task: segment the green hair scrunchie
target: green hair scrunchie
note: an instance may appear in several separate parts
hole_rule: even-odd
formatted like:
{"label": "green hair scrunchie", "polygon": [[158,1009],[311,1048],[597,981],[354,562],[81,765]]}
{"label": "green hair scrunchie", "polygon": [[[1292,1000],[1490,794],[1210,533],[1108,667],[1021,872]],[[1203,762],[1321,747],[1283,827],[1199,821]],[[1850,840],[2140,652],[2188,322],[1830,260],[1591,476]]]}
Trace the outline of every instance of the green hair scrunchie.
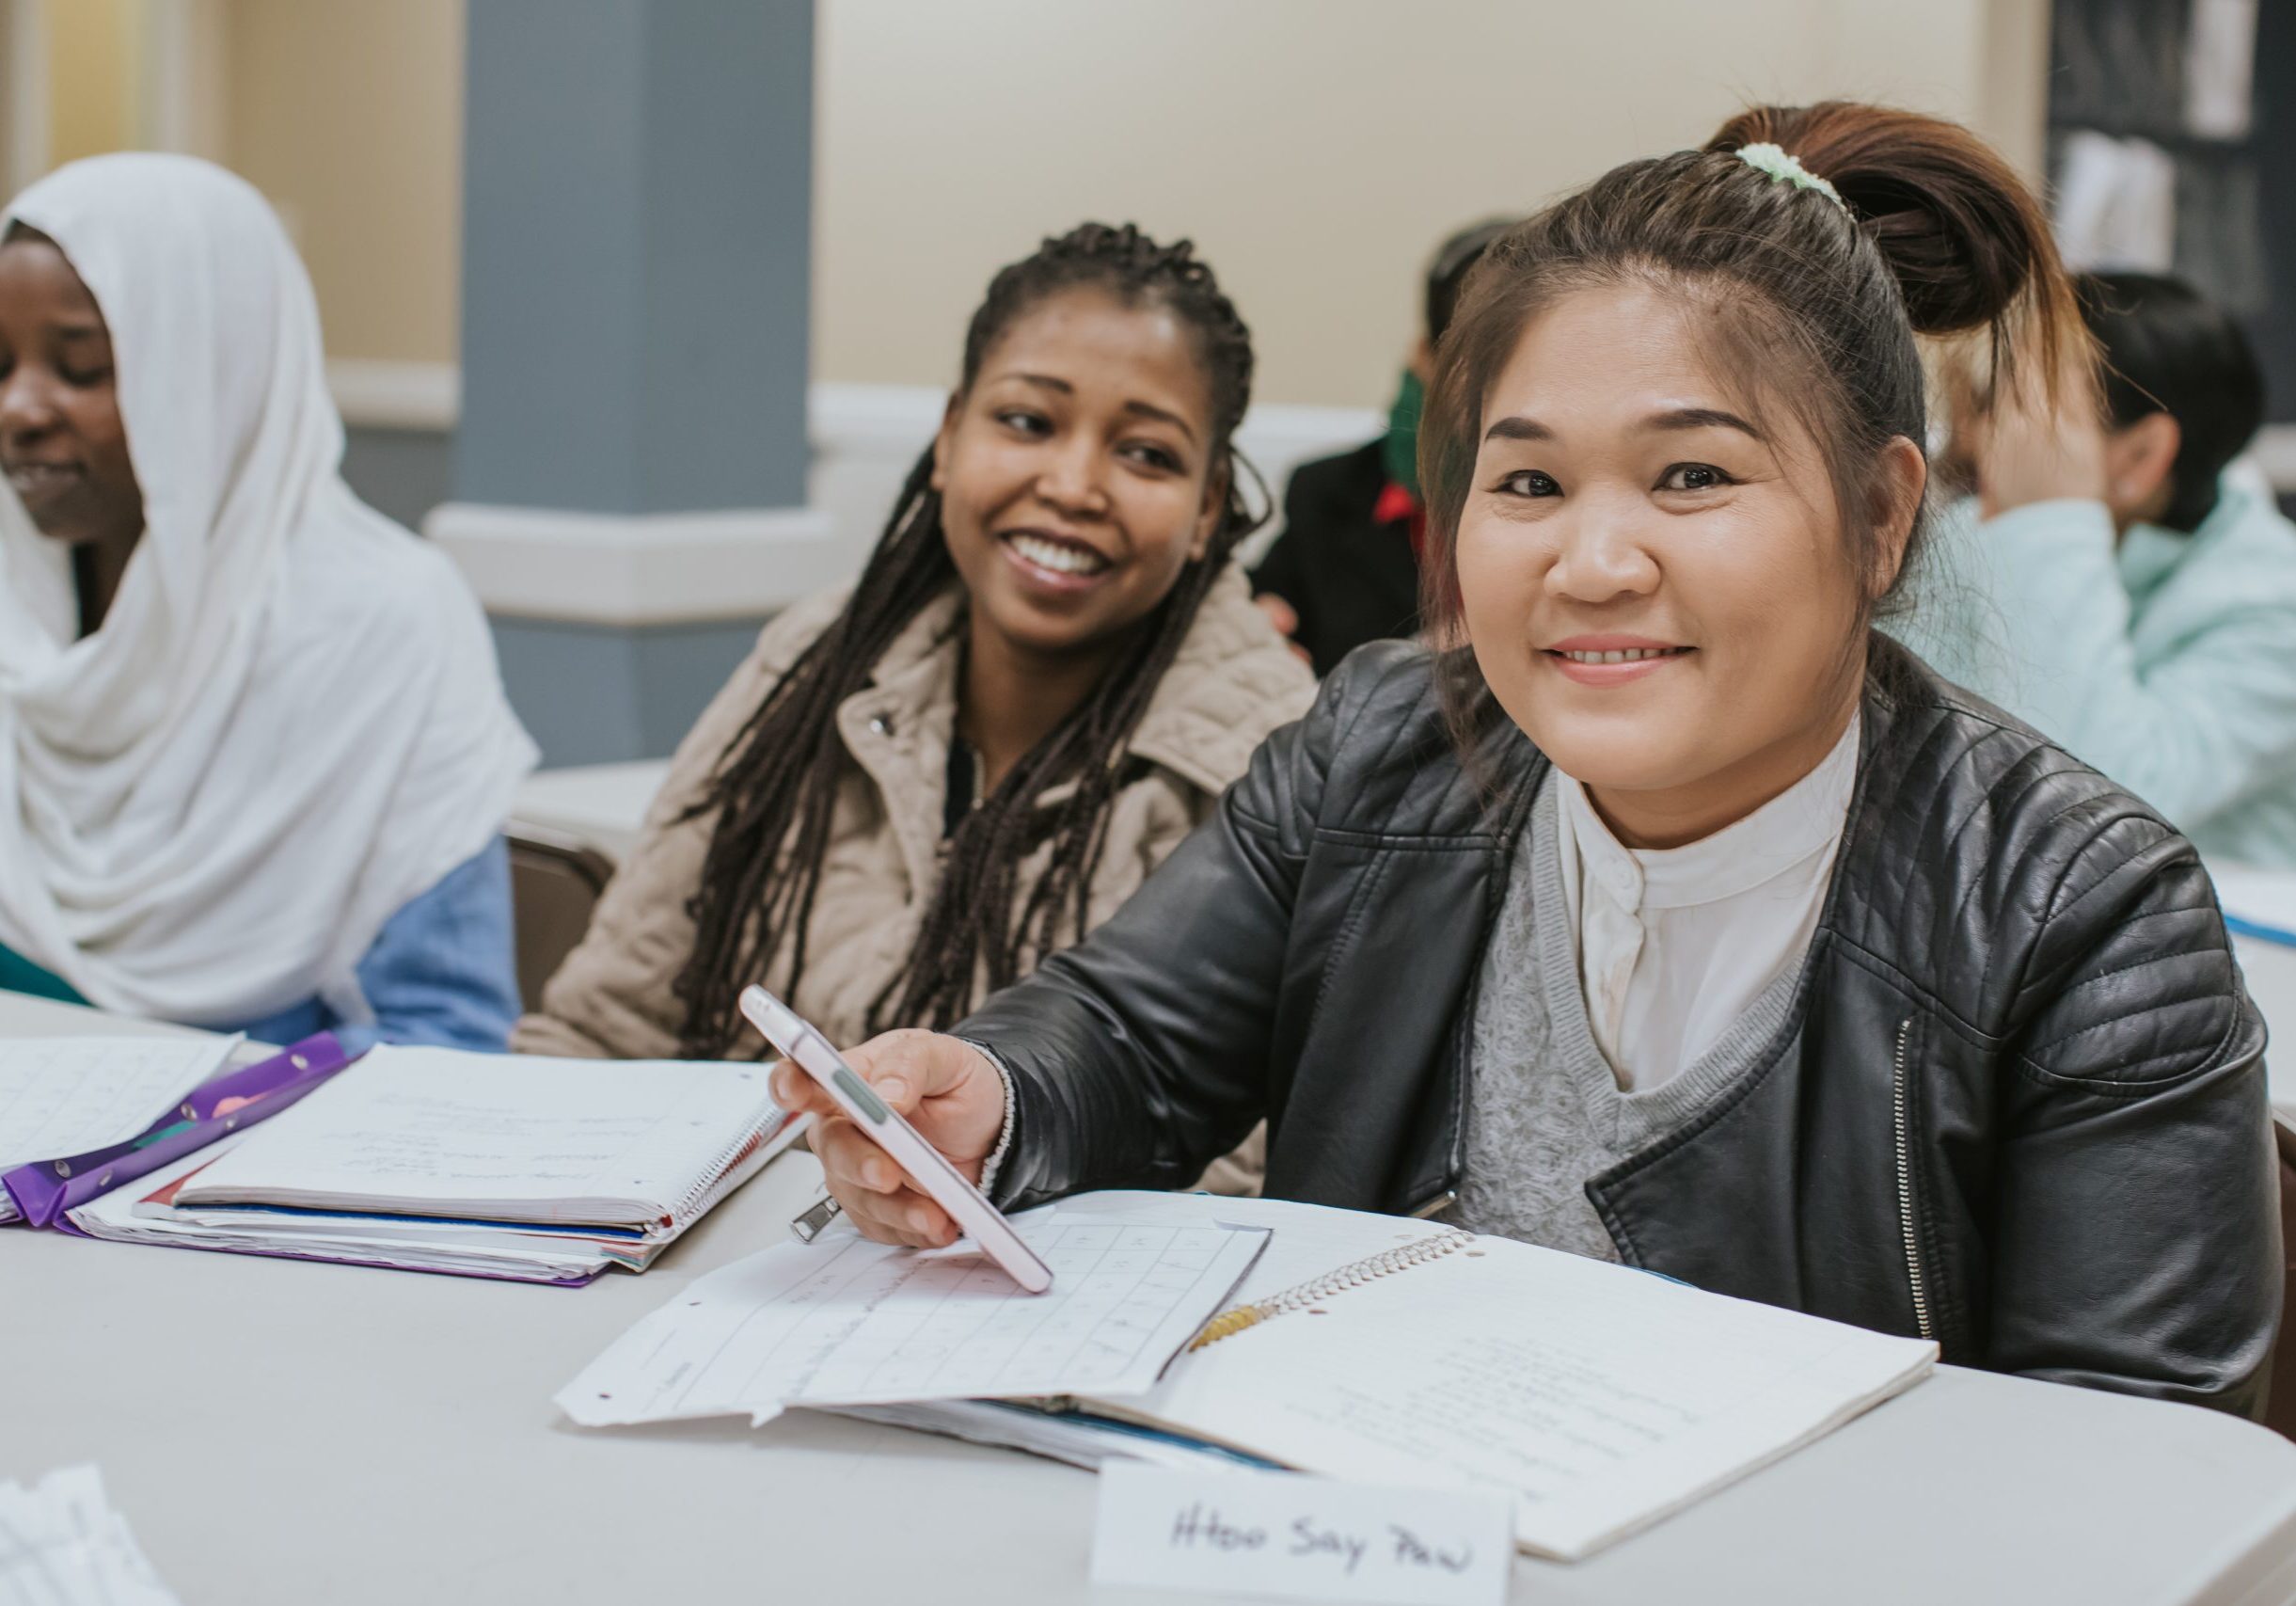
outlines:
{"label": "green hair scrunchie", "polygon": [[1836,189],[1829,182],[1810,172],[1797,159],[1773,142],[1758,142],[1738,147],[1734,155],[1776,182],[1786,183],[1798,189],[1815,190],[1846,213],[1848,208]]}

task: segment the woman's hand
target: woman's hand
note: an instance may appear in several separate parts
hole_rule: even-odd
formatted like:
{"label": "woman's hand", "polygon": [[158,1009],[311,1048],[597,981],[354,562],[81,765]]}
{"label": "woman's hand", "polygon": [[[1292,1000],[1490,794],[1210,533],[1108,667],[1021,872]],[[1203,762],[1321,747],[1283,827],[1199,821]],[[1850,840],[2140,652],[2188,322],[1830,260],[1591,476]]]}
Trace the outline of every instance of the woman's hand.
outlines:
{"label": "woman's hand", "polygon": [[[888,1031],[843,1056],[885,1104],[902,1116],[964,1176],[977,1185],[984,1162],[1001,1137],[1005,1117],[1005,1084],[988,1057],[958,1039],[918,1029]],[[871,1239],[917,1247],[941,1247],[960,1235],[952,1218],[838,1107],[810,1076],[784,1061],[772,1073],[772,1095],[784,1108],[818,1117],[810,1140],[832,1194],[859,1229]]]}
{"label": "woman's hand", "polygon": [[2069,371],[2059,381],[2053,405],[2035,383],[2007,387],[1987,414],[1975,421],[1970,442],[1982,511],[1987,518],[2029,504],[2056,500],[2107,501],[2107,433],[2093,378],[2083,371]]}

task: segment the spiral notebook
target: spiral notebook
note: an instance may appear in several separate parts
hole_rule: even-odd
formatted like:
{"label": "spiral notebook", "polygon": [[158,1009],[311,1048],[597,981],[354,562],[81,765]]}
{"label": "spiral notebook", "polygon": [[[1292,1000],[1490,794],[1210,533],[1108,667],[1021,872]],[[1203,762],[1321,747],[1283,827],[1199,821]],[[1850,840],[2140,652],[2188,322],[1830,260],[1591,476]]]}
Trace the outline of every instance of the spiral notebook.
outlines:
{"label": "spiral notebook", "polygon": [[[1103,1220],[1132,1230],[1212,1227],[1264,1231],[1267,1242],[1231,1296],[1146,1389],[1022,1398],[889,1399],[830,1407],[847,1414],[1049,1455],[1092,1468],[1116,1457],[1187,1466],[1275,1466],[1360,1481],[1498,1487],[1513,1499],[1522,1548],[1564,1560],[1581,1557],[1802,1446],[1929,1375],[1937,1346],[1703,1292],[1648,1273],[1421,1221],[1279,1201],[1126,1192],[1083,1195],[1051,1206],[1050,1220],[1075,1231]],[[596,1363],[560,1397],[583,1421],[582,1394],[612,1393],[618,1423],[695,1415],[689,1356],[708,1334],[678,1331],[696,1286]],[[752,1312],[713,1309],[709,1320],[729,1329],[779,1317],[772,1305],[803,1279],[759,1281]],[[827,1242],[766,1253],[824,1258],[843,1251]]]}
{"label": "spiral notebook", "polygon": [[70,1221],[90,1236],[539,1281],[581,1282],[613,1266],[638,1270],[790,1142],[798,1127],[770,1100],[765,1065],[690,1061],[606,1062],[380,1046],[298,1104],[261,1125],[71,1211]]}
{"label": "spiral notebook", "polygon": [[[1247,1284],[1240,1310],[1213,1323],[1152,1391],[1139,1398],[1056,1404],[1224,1453],[1353,1480],[1496,1487],[1514,1499],[1519,1546],[1562,1561],[1581,1558],[1791,1453],[1930,1375],[1937,1346],[1704,1292],[1643,1271],[1432,1224],[1413,1223],[1425,1234],[1281,1283]],[[1218,1201],[1221,1219],[1261,1223],[1313,1207]]]}

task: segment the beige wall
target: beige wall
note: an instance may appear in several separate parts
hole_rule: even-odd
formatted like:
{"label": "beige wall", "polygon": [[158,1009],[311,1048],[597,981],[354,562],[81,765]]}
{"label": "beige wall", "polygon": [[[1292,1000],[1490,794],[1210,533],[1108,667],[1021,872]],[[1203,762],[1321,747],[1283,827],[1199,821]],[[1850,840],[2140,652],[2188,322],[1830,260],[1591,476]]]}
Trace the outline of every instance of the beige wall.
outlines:
{"label": "beige wall", "polygon": [[311,270],[333,357],[451,362],[456,357],[460,222],[459,177],[464,38],[462,0],[225,0],[222,12],[224,71],[229,87],[222,155],[278,205]]}
{"label": "beige wall", "polygon": [[[1087,0],[818,0],[815,376],[834,381],[947,382],[964,321],[991,271],[1048,232],[1092,215],[1196,238],[1257,331],[1262,400],[1378,405],[1413,330],[1417,276],[1433,241],[1462,220],[1534,204],[1626,157],[1697,142],[1743,101],[1845,94],[1889,99],[1971,120],[2033,168],[2040,152],[2047,0],[1159,0],[1145,8]],[[337,356],[451,359],[455,342],[462,0],[224,0],[229,67],[228,157],[288,211],[309,260]]]}
{"label": "beige wall", "polygon": [[838,380],[946,381],[965,317],[994,266],[1084,216],[1135,220],[1157,235],[1190,234],[1219,273],[1258,337],[1262,400],[1380,404],[1414,329],[1417,276],[1433,244],[1455,225],[1497,211],[1524,210],[1629,156],[1695,144],[1743,101],[1846,95],[1886,99],[1974,121],[2030,158],[2038,153],[2041,84],[2037,58],[2027,83],[1988,83],[1996,30],[2030,39],[2044,8],[2026,0],[1159,0],[1152,6],[1078,5],[1069,0],[821,0],[815,345],[819,374]]}
{"label": "beige wall", "polygon": [[144,14],[136,0],[74,0],[59,5],[50,2],[43,17],[47,57],[47,157],[55,165],[134,144],[137,134],[135,87],[140,60]]}

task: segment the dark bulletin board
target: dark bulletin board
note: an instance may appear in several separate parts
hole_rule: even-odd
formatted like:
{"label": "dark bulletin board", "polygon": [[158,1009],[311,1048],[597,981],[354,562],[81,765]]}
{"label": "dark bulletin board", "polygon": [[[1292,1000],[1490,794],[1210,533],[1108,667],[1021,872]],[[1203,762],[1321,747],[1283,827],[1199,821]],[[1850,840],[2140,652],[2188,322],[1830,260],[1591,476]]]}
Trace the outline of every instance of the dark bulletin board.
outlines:
{"label": "dark bulletin board", "polygon": [[2186,126],[2185,56],[2192,20],[2191,0],[2053,0],[2049,115],[2052,181],[2062,174],[2065,140],[2081,130],[2151,141],[2174,160],[2176,221],[2173,268],[2240,316],[2256,344],[2267,373],[2269,418],[2296,422],[2296,0],[2261,0],[2257,7],[2251,123],[2240,137],[2196,135]]}

